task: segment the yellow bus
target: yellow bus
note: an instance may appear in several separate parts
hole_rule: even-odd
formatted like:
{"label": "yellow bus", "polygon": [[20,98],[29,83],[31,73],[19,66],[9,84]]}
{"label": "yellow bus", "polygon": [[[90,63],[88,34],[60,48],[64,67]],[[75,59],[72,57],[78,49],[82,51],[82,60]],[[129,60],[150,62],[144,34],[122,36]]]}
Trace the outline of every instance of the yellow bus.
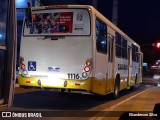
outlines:
{"label": "yellow bus", "polygon": [[109,93],[114,93],[114,98],[118,97],[119,91],[123,89],[133,87],[133,86],[142,82],[142,61],[143,55],[139,45],[112,23],[93,7],[88,5],[57,5],[53,6],[46,6],[34,7],[29,10],[31,10],[25,20],[24,19],[23,31],[21,39],[20,55],[21,57],[20,62],[18,82],[21,87],[30,88],[57,89],[63,92],[69,91],[70,92],[75,91],[92,93],[101,95],[105,95]]}

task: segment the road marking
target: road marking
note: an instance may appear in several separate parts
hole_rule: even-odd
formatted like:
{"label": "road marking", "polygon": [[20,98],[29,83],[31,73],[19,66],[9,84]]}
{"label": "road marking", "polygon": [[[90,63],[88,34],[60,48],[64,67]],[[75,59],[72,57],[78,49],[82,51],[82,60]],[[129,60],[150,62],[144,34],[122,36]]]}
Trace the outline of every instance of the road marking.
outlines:
{"label": "road marking", "polygon": [[152,89],[150,88],[148,89],[147,89],[141,92],[136,94],[136,95],[130,97],[114,105],[102,111],[113,111],[113,109],[114,109],[118,106],[128,101],[141,94],[149,90],[150,89]]}
{"label": "road marking", "polygon": [[90,120],[96,120],[103,115],[103,111],[109,111],[109,112],[114,110],[115,108],[124,103],[128,101],[141,94],[151,89],[153,87],[149,88],[141,92],[136,94],[136,95],[130,97],[114,105],[106,109],[102,110],[102,114],[101,112],[98,116],[95,116],[89,119]]}

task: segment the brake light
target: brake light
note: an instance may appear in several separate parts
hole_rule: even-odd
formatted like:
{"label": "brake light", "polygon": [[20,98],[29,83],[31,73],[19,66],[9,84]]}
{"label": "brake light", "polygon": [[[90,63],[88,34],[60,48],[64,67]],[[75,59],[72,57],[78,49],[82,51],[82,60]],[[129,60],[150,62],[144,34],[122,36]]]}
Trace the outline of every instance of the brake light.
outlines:
{"label": "brake light", "polygon": [[91,59],[87,59],[85,65],[83,69],[82,77],[85,78],[87,78],[89,75],[91,71],[92,61]]}
{"label": "brake light", "polygon": [[25,70],[26,66],[25,68],[25,64],[21,64],[20,68],[23,70]]}
{"label": "brake light", "polygon": [[84,70],[85,72],[89,72],[90,71],[90,67],[89,66],[85,66]]}
{"label": "brake light", "polygon": [[79,83],[75,83],[76,86],[79,86],[81,84]]}
{"label": "brake light", "polygon": [[91,59],[87,59],[86,62],[84,69],[84,72],[90,72],[92,63]]}
{"label": "brake light", "polygon": [[32,83],[30,81],[26,81],[26,83]]}
{"label": "brake light", "polygon": [[24,58],[22,57],[20,57],[20,69],[24,71],[26,68],[26,66],[24,62]]}

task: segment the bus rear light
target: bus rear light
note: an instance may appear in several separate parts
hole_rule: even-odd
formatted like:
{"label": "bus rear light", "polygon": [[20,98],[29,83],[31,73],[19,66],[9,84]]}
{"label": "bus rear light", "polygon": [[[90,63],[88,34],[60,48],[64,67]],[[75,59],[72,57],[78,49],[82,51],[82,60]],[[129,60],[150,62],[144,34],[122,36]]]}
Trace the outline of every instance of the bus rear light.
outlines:
{"label": "bus rear light", "polygon": [[21,64],[20,68],[23,70],[25,70],[26,66],[25,68],[25,64]]}
{"label": "bus rear light", "polygon": [[26,83],[29,83],[27,84],[32,83],[30,81],[26,81]]}
{"label": "bus rear light", "polygon": [[24,64],[24,58],[22,56],[20,59],[20,64]]}
{"label": "bus rear light", "polygon": [[80,86],[80,83],[75,83],[75,85]]}
{"label": "bus rear light", "polygon": [[26,81],[26,84],[34,84],[36,82],[32,81],[28,81],[30,80]]}
{"label": "bus rear light", "polygon": [[87,66],[91,66],[92,63],[91,60],[87,60],[86,63]]}
{"label": "bus rear light", "polygon": [[85,72],[89,72],[90,71],[90,67],[89,66],[85,66],[84,70]]}

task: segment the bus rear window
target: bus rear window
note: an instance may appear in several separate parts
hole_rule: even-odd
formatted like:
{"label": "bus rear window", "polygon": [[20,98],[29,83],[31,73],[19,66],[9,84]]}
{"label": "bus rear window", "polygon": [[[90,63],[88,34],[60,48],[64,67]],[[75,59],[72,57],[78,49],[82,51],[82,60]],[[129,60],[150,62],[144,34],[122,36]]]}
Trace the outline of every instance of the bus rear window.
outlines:
{"label": "bus rear window", "polygon": [[85,9],[52,9],[48,10],[36,10],[32,11],[32,27],[28,28],[26,27],[24,28],[28,30],[24,30],[24,35],[62,35],[90,35],[90,17],[88,11]]}

